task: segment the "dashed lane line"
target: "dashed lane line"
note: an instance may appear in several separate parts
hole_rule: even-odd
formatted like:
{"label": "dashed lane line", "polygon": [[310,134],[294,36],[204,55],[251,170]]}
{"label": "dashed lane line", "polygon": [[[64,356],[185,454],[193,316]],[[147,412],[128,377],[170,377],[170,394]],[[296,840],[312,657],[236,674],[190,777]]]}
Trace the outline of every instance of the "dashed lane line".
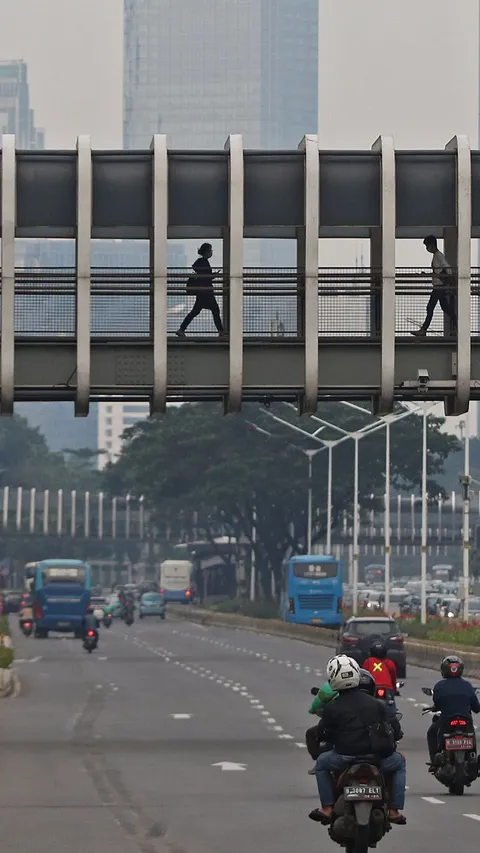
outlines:
{"label": "dashed lane line", "polygon": [[431,804],[436,805],[445,804],[445,801],[438,799],[434,797],[422,797],[421,799]]}
{"label": "dashed lane line", "polygon": [[480,815],[474,814],[463,814],[464,817],[480,822]]}

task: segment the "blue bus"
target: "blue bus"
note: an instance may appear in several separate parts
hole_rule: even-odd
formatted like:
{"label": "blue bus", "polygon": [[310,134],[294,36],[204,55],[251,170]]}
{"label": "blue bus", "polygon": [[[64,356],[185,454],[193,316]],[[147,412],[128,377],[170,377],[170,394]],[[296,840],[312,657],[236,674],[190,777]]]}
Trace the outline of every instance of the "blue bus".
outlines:
{"label": "blue bus", "polygon": [[78,560],[47,559],[36,563],[34,583],[32,592],[35,633],[36,638],[47,638],[49,631],[72,633],[79,638],[82,634],[82,622],[91,600],[91,570],[87,564]]}
{"label": "blue bus", "polygon": [[285,621],[300,624],[308,624],[331,628],[339,628],[343,622],[342,613],[342,566],[334,557],[321,555],[302,555],[292,557],[283,563],[283,570],[281,604],[281,618]]}

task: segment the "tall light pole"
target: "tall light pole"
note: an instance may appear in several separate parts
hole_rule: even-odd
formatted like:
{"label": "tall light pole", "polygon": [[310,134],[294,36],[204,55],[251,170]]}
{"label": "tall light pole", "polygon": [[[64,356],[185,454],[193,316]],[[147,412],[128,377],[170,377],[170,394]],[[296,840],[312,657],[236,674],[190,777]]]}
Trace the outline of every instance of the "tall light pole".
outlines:
{"label": "tall light pole", "polygon": [[255,601],[256,595],[256,550],[255,552],[257,535],[256,524],[256,509],[254,504],[252,511],[251,549],[251,560],[250,583],[250,600],[251,602]]}
{"label": "tall light pole", "polygon": [[421,522],[421,623],[426,624],[427,615],[426,608],[427,568],[427,537],[428,533],[427,526],[428,522],[427,509],[427,441],[428,411],[425,405],[422,415],[423,422],[422,437],[422,471],[421,494],[422,521]]}
{"label": "tall light pole", "polygon": [[470,419],[468,414],[464,422],[464,473],[460,478],[460,482],[463,488],[463,530],[462,541],[463,563],[463,573],[464,619],[467,623],[469,616],[470,554],[470,486],[471,482],[470,471]]}
{"label": "tall light pole", "polygon": [[361,436],[358,433],[353,436],[354,440],[354,495],[353,518],[353,552],[352,556],[353,572],[353,614],[356,615],[358,608],[358,557],[359,519],[359,508],[358,504],[359,496],[359,440]]}
{"label": "tall light pole", "polygon": [[307,546],[306,550],[308,555],[312,553],[312,509],[313,487],[313,458],[319,450],[306,450],[305,453],[308,460],[308,490],[307,513]]}
{"label": "tall light pole", "polygon": [[385,571],[385,612],[389,614],[390,600],[391,555],[390,544],[390,529],[391,469],[390,430],[391,425],[390,420],[386,420],[386,438],[385,461],[385,501],[384,524],[384,549]]}

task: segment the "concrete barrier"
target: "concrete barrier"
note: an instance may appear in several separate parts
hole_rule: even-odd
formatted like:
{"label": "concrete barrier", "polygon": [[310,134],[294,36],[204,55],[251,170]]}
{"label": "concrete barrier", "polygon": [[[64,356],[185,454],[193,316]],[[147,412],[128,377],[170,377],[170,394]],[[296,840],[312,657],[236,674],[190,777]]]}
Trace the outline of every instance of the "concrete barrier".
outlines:
{"label": "concrete barrier", "polygon": [[[298,625],[274,619],[261,619],[217,611],[204,610],[190,605],[168,605],[168,612],[178,617],[200,624],[244,630],[297,640],[329,648],[335,648],[337,637],[336,631],[305,625]],[[466,677],[480,677],[480,651],[470,647],[451,647],[429,641],[413,640],[406,639],[405,646],[407,657],[407,664],[433,669],[438,669],[441,660],[445,655],[455,653],[460,655],[466,664]]]}

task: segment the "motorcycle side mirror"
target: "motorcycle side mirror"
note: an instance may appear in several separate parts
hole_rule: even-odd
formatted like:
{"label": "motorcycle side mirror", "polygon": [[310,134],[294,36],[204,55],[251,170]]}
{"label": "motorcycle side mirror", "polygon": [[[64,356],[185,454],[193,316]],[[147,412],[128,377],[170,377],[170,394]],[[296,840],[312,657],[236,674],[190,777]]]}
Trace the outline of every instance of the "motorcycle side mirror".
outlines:
{"label": "motorcycle side mirror", "polygon": [[317,696],[318,692],[319,692],[319,688],[317,687],[312,687],[310,691],[312,696]]}
{"label": "motorcycle side mirror", "polygon": [[422,687],[422,691],[425,695],[429,696],[433,696],[433,692],[432,688],[428,687]]}
{"label": "motorcycle side mirror", "polygon": [[404,687],[405,683],[404,681],[397,681],[396,685],[398,690]]}
{"label": "motorcycle side mirror", "polygon": [[397,712],[396,715],[397,720],[400,721],[403,717],[403,713],[401,712]]}

